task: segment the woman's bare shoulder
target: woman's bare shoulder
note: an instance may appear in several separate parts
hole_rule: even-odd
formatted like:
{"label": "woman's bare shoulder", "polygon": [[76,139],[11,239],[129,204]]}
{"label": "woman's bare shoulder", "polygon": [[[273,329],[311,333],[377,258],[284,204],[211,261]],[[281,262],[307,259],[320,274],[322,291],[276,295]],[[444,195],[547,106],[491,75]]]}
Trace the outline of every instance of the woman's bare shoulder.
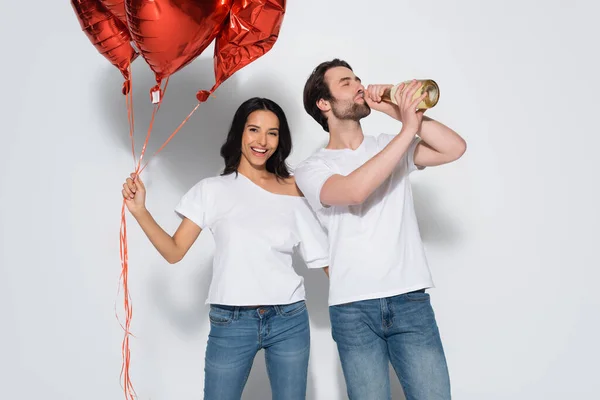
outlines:
{"label": "woman's bare shoulder", "polygon": [[295,176],[291,176],[283,180],[286,188],[286,194],[293,196],[304,197],[303,193],[300,190],[296,184]]}

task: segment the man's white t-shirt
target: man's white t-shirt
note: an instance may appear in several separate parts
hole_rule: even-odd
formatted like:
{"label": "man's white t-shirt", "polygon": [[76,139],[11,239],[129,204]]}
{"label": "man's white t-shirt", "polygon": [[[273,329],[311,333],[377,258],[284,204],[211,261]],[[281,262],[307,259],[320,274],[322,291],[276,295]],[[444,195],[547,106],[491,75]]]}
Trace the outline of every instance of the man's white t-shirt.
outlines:
{"label": "man's white t-shirt", "polygon": [[309,268],[321,268],[329,265],[327,235],[304,197],[274,194],[262,188],[243,175],[234,173],[229,175],[206,178],[194,185],[181,199],[175,210],[181,217],[186,217],[203,229],[209,229],[214,236],[215,246],[212,278],[206,303],[237,306],[290,304],[305,299],[304,279],[296,273],[292,265],[293,252],[298,251]]}
{"label": "man's white t-shirt", "polygon": [[336,305],[356,301],[387,297],[434,286],[421,238],[413,203],[409,174],[417,169],[413,157],[419,138],[415,139],[390,177],[381,184],[363,204],[347,206],[323,206],[320,200],[320,192],[326,180],[334,174],[348,175],[378,153],[393,139],[394,135],[382,134],[376,137],[365,135],[364,140],[357,149],[321,149],[298,165],[295,171],[296,182],[328,232],[330,257],[330,280],[329,305]]}

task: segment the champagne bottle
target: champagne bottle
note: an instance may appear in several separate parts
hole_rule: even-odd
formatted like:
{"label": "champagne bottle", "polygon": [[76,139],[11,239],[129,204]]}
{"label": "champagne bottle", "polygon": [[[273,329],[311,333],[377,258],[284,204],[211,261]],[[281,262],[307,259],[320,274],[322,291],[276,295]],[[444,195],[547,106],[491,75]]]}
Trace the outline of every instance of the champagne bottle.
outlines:
{"label": "champagne bottle", "polygon": [[[424,91],[428,94],[417,106],[417,109],[421,110],[431,108],[435,106],[439,99],[439,87],[435,81],[429,79],[427,80],[418,80],[422,84],[415,92],[413,96],[413,100],[416,99],[422,95]],[[390,88],[385,90],[382,96],[382,100],[396,105],[395,94],[401,84],[397,84]],[[412,81],[405,81],[403,91]]]}

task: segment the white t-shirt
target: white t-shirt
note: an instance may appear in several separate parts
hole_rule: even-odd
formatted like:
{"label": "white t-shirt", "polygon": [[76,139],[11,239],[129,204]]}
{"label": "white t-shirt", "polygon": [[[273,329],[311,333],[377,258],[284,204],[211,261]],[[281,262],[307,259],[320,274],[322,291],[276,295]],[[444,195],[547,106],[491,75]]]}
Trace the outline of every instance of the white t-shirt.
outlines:
{"label": "white t-shirt", "polygon": [[367,136],[356,150],[348,149],[321,149],[298,165],[295,171],[296,182],[328,232],[330,251],[330,281],[329,304],[334,305],[363,300],[387,297],[434,286],[421,238],[413,203],[409,174],[417,169],[413,159],[415,149],[419,139],[415,139],[390,177],[381,184],[362,205],[323,207],[320,198],[320,192],[327,179],[335,174],[348,175],[378,153],[393,139],[394,135],[382,134],[376,137]]}
{"label": "white t-shirt", "polygon": [[326,235],[306,199],[302,197],[274,194],[262,188],[243,175],[232,174],[203,179],[191,188],[182,198],[175,210],[181,217],[186,217],[203,229],[209,229],[214,236],[215,248],[212,279],[206,303],[237,306],[290,304],[305,299],[304,279],[296,273],[292,265],[292,254],[297,250],[309,268],[319,268],[328,266],[328,245]]}

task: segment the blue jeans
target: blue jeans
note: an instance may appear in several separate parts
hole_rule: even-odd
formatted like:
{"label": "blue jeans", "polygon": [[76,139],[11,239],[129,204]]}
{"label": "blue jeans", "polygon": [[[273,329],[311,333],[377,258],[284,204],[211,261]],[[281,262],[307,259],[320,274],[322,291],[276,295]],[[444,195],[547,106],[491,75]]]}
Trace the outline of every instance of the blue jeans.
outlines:
{"label": "blue jeans", "polygon": [[302,301],[288,305],[245,307],[211,305],[209,316],[211,327],[205,357],[205,381],[204,390],[205,400],[240,400],[255,357],[259,349],[264,349],[267,371],[271,387],[273,400],[305,400],[306,392],[310,342],[309,320],[305,302]]}
{"label": "blue jeans", "polygon": [[391,297],[354,302],[329,307],[333,338],[337,345],[350,400],[391,400],[391,393],[389,377],[389,363],[391,363],[403,388],[407,400],[447,400],[451,398],[449,374],[437,324],[428,293],[422,290]]}

